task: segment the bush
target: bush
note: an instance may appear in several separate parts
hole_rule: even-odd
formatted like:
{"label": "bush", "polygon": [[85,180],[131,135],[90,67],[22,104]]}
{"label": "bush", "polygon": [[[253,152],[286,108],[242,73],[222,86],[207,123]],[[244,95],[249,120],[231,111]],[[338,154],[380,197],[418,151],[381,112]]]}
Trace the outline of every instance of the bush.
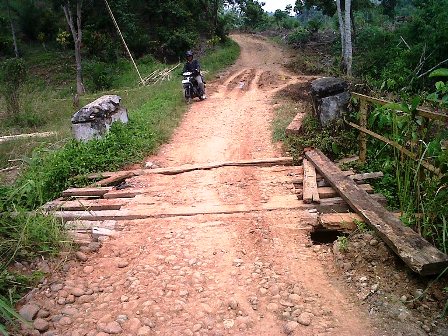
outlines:
{"label": "bush", "polygon": [[7,114],[10,115],[20,113],[20,90],[24,83],[27,77],[27,72],[25,62],[21,59],[12,58],[4,61],[1,67],[0,82],[2,85],[0,89],[0,93],[4,96],[6,102],[6,106]]}
{"label": "bush", "polygon": [[89,91],[97,91],[106,90],[111,88],[113,84],[115,72],[111,65],[107,63],[99,61],[91,61],[85,64],[85,69],[86,85]]}
{"label": "bush", "polygon": [[288,36],[288,43],[294,45],[300,45],[305,43],[309,41],[311,34],[311,32],[303,27],[298,27],[289,35]]}

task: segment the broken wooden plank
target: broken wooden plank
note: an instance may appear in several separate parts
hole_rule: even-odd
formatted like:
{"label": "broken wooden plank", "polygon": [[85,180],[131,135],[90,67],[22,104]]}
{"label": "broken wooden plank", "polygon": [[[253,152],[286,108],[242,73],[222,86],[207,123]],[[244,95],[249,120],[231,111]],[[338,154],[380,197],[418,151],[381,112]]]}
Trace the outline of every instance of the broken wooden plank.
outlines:
{"label": "broken wooden plank", "polygon": [[348,232],[353,231],[357,228],[357,223],[364,221],[359,215],[355,213],[351,213],[347,212],[348,213],[337,213],[323,214],[319,215],[318,220],[319,224],[326,229],[331,230],[339,230]]}
{"label": "broken wooden plank", "polygon": [[58,134],[55,132],[41,132],[43,133],[39,133],[19,134],[15,135],[1,136],[0,139],[0,143],[6,142],[9,141],[24,139],[33,138],[41,138],[53,136]]}
{"label": "broken wooden plank", "polygon": [[[321,199],[330,198],[331,198],[339,196],[339,192],[334,189],[335,188],[329,187],[318,187],[318,192]],[[362,184],[357,186],[360,188],[370,194],[374,193],[374,191],[371,185],[367,184]]]}
{"label": "broken wooden plank", "polygon": [[303,113],[297,113],[297,114],[285,130],[285,134],[288,135],[296,135],[300,133],[301,126],[302,124],[302,120],[305,114]]}
{"label": "broken wooden plank", "polygon": [[114,220],[95,221],[81,220],[76,220],[72,221],[66,221],[64,225],[64,226],[67,230],[86,231],[91,231],[93,227],[103,228],[113,230],[122,230],[124,226],[118,222]]}
{"label": "broken wooden plank", "polygon": [[280,165],[291,166],[293,165],[293,157],[281,157],[279,158],[255,159],[236,161],[230,161],[209,163],[197,164],[192,164],[174,167],[150,169],[140,169],[116,172],[105,172],[93,174],[89,174],[88,177],[92,179],[97,178],[114,176],[118,173],[131,173],[137,176],[141,175],[154,174],[173,175],[185,173],[198,170],[207,170],[225,167],[244,167],[248,166],[259,167],[268,167]]}
{"label": "broken wooden plank", "polygon": [[[292,180],[292,183],[295,184],[303,184],[303,176],[298,176],[298,177]],[[346,176],[354,175],[354,172],[351,170],[347,170],[349,171],[343,171],[342,173]],[[316,173],[316,179],[318,182],[324,179],[319,173]],[[300,170],[303,170],[303,167],[301,166],[297,167],[302,169]],[[302,174],[303,175],[303,172],[301,172]]]}
{"label": "broken wooden plank", "polygon": [[102,210],[118,210],[124,205],[128,203],[128,200],[116,199],[98,199],[82,200],[78,200],[70,201],[55,201],[49,202],[43,206],[43,209],[47,211],[56,210],[76,211],[91,210],[99,211]]}
{"label": "broken wooden plank", "polygon": [[120,190],[116,190],[114,189],[110,191],[103,195],[104,200],[105,199],[113,199],[128,198],[132,198],[136,196],[145,192],[145,190],[143,189],[132,189],[134,188],[126,190],[127,189]]}
{"label": "broken wooden plank", "polygon": [[390,212],[383,207],[363,190],[357,186],[355,182],[343,175],[340,169],[334,164],[321,152],[317,150],[310,150],[305,153],[306,158],[310,160],[316,168],[332,185],[340,194],[343,199],[360,215],[363,220],[375,230],[382,240],[414,271],[422,275],[432,275],[437,274],[444,270],[448,265],[448,256],[437,249],[414,231],[405,225]]}
{"label": "broken wooden plank", "polygon": [[[340,197],[334,197],[332,198],[321,199],[320,204],[316,205],[316,209],[321,213],[332,213],[347,212],[351,210],[350,206]],[[373,194],[370,196],[383,206],[387,206],[387,201],[386,197],[381,194]]]}
{"label": "broken wooden plank", "polygon": [[92,186],[98,186],[100,187],[114,185],[119,183],[131,177],[135,176],[135,173],[131,171],[124,171],[108,177],[92,184]]}
{"label": "broken wooden plank", "polygon": [[[364,184],[367,180],[376,179],[382,178],[385,175],[381,172],[374,172],[370,173],[361,173],[348,176],[358,184]],[[321,187],[326,186],[330,186],[330,183],[328,182],[324,179],[323,179],[318,182],[318,186]]]}
{"label": "broken wooden plank", "polygon": [[303,202],[307,204],[314,203],[319,203],[320,201],[317,185],[316,178],[316,172],[314,167],[308,160],[304,159],[303,162],[304,173],[303,188]]}
{"label": "broken wooden plank", "polygon": [[71,188],[66,190],[62,192],[62,196],[65,197],[72,197],[76,196],[81,197],[101,197],[114,188],[111,187],[93,187],[89,188]]}

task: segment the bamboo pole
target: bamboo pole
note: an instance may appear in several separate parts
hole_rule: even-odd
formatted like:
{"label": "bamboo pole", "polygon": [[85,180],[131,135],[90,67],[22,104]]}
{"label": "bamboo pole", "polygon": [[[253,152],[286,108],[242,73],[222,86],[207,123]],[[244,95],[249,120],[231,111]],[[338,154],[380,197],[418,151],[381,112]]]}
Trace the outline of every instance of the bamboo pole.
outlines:
{"label": "bamboo pole", "polygon": [[123,36],[116,20],[111,9],[107,0],[104,0],[107,8],[114,24],[117,30],[125,48],[129,56],[130,57],[136,71],[143,86],[145,83],[136,64],[132,55]]}
{"label": "bamboo pole", "polygon": [[[367,136],[364,132],[360,132],[359,137],[359,143],[360,149],[359,156],[359,160],[362,164],[366,162],[367,150]],[[364,128],[367,128],[367,118],[368,108],[367,101],[365,100],[361,100],[360,105],[360,114],[359,118],[360,126]]]}

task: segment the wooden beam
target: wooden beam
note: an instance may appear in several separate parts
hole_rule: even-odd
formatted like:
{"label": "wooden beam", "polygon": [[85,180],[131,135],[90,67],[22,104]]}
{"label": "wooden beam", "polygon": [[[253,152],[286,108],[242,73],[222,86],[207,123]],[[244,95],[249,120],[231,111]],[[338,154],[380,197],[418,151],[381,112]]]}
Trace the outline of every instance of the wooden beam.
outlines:
{"label": "wooden beam", "polygon": [[285,130],[285,134],[288,135],[296,135],[300,133],[302,122],[302,120],[305,114],[303,113],[298,113]]}
{"label": "wooden beam", "polygon": [[[441,113],[433,112],[425,109],[419,108],[416,109],[417,114],[423,117],[430,119],[439,120],[444,122],[448,122],[448,115]],[[383,105],[390,104],[394,104],[393,102],[387,101],[383,99],[377,98],[372,97],[357,93],[351,92],[352,96],[356,98],[376,104]]]}
{"label": "wooden beam", "polygon": [[[319,187],[318,190],[319,195],[321,199],[324,199],[331,198],[339,196],[339,192],[332,187]],[[370,194],[371,194],[375,193],[371,185],[367,184],[362,184],[357,186],[360,188]]]}
{"label": "wooden beam", "polygon": [[268,167],[280,165],[291,166],[293,165],[293,157],[281,157],[279,158],[255,159],[235,161],[216,162],[212,163],[193,164],[174,167],[151,169],[139,169],[127,171],[111,172],[105,172],[92,174],[88,174],[88,178],[95,179],[93,178],[110,177],[114,176],[117,174],[131,173],[136,176],[142,175],[153,174],[174,175],[199,170],[207,170],[225,167],[244,167],[248,166],[261,167]]}
{"label": "wooden beam", "polygon": [[357,227],[356,222],[363,222],[363,220],[360,216],[355,213],[351,213],[347,212],[348,213],[337,213],[321,214],[318,219],[318,223],[326,229],[333,230],[350,231],[354,231]]}
{"label": "wooden beam", "polygon": [[92,186],[99,186],[99,187],[112,185],[117,184],[127,179],[128,178],[135,176],[135,173],[131,171],[122,171],[124,172],[119,172],[114,175],[108,177],[92,184]]}
{"label": "wooden beam", "polygon": [[78,211],[91,210],[95,211],[108,210],[119,210],[123,206],[129,202],[128,200],[118,199],[93,199],[89,200],[85,200],[63,201],[55,201],[49,202],[43,206],[43,209],[47,211],[55,210]]}
{"label": "wooden beam", "polygon": [[320,201],[317,185],[316,178],[316,172],[314,167],[308,160],[304,159],[303,162],[304,173],[303,188],[303,202],[307,204],[312,203],[319,203]]}
{"label": "wooden beam", "polygon": [[[366,181],[372,179],[377,179],[382,177],[385,175],[381,172],[375,172],[371,173],[361,173],[348,176],[358,184],[365,184]],[[330,186],[329,182],[324,179],[321,179],[318,183],[318,187],[326,187]]]}
{"label": "wooden beam", "polygon": [[90,197],[92,196],[97,197],[101,197],[108,192],[114,189],[112,188],[114,187],[94,187],[92,188],[71,188],[66,190],[62,192],[62,196],[65,197],[76,197],[74,196],[82,197],[87,196],[85,197]]}
{"label": "wooden beam", "polygon": [[[321,200],[320,204],[316,205],[316,209],[317,209],[319,213],[340,213],[344,212],[353,211],[347,203],[340,197],[334,197],[330,198],[322,199]],[[386,207],[387,205],[387,201],[386,197],[381,194],[371,194],[371,197],[383,206]]]}
{"label": "wooden beam", "polygon": [[5,136],[1,136],[0,139],[0,143],[3,143],[9,141],[24,139],[35,138],[41,138],[53,136],[58,134],[55,132],[44,132],[42,133],[38,133],[22,134]]}
{"label": "wooden beam", "polygon": [[347,124],[357,129],[362,132],[367,134],[375,138],[392,146],[397,149],[403,154],[407,155],[409,157],[414,160],[418,160],[424,168],[440,176],[441,174],[440,170],[431,164],[426,161],[419,159],[415,154],[411,152],[407,149],[396,142],[386,138],[383,136],[378,134],[358,125],[351,122],[347,122]]}
{"label": "wooden beam", "polygon": [[358,187],[355,182],[343,175],[340,169],[334,164],[321,152],[317,150],[310,150],[305,153],[305,157],[313,163],[318,171],[324,176],[341,195],[341,196],[356,212],[369,225],[375,230],[380,238],[414,271],[422,275],[432,275],[437,274],[444,270],[448,265],[448,256],[437,249],[410,228],[406,226],[390,212],[383,207],[363,190]]}

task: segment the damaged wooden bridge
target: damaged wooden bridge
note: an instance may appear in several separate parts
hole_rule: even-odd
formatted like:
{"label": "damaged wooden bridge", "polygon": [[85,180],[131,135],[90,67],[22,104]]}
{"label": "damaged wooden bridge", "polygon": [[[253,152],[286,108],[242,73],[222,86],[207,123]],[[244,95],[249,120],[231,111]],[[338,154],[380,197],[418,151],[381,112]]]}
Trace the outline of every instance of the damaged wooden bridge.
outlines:
{"label": "damaged wooden bridge", "polygon": [[[167,168],[143,169],[95,174],[89,177],[98,180],[85,188],[73,188],[65,190],[60,198],[46,204],[43,209],[62,219],[66,227],[74,235],[77,242],[83,244],[104,235],[109,236],[124,228],[127,221],[151,218],[161,218],[206,215],[224,215],[283,210],[316,212],[316,224],[309,230],[335,230],[349,232],[355,230],[358,222],[363,222],[370,226],[387,245],[414,271],[422,275],[439,274],[448,264],[448,257],[433,246],[399,220],[396,215],[385,209],[386,201],[384,196],[376,194],[368,182],[369,180],[382,177],[382,173],[356,174],[352,171],[342,171],[318,150],[310,150],[305,153],[302,166],[293,166],[293,159],[288,157],[269,159],[235,161],[188,165]],[[134,186],[131,181],[133,177],[149,174],[171,176],[204,170],[221,169],[227,167],[258,167],[268,169],[284,170],[286,180],[281,182],[290,185],[289,194],[272,195],[256,204],[234,203],[226,205],[203,202],[192,205],[153,202],[147,197],[151,192],[151,188]]]}

